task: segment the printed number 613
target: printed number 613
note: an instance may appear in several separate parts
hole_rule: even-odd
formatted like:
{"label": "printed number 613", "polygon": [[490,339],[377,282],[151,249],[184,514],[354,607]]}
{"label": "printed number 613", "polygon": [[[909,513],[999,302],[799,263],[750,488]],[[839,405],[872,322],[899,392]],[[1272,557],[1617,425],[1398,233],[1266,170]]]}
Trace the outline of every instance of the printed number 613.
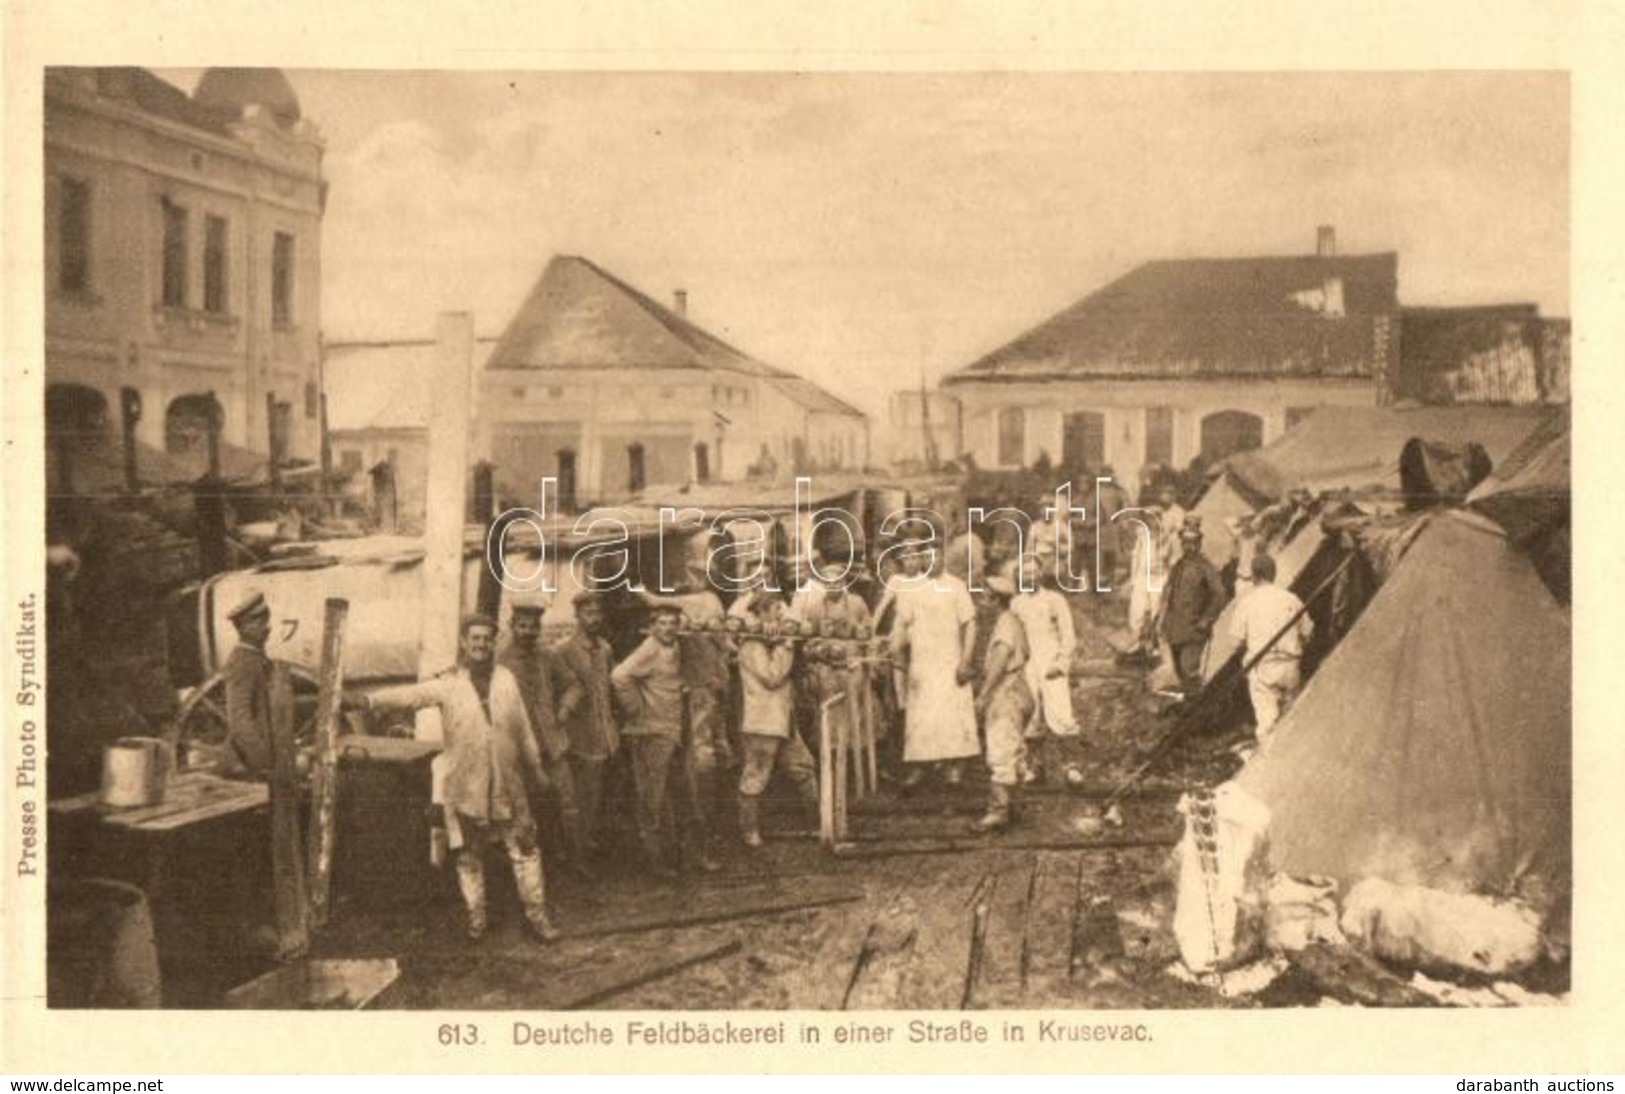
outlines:
{"label": "printed number 613", "polygon": [[473,1024],[441,1024],[438,1029],[438,1039],[440,1044],[444,1046],[458,1045],[465,1046],[471,1046],[480,1043],[480,1034],[477,1026]]}

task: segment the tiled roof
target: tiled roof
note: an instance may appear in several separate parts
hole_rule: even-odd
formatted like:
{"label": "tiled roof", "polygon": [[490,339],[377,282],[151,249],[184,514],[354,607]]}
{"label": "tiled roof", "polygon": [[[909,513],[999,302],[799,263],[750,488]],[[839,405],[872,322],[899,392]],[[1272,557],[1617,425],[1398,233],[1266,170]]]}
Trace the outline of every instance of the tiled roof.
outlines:
{"label": "tiled roof", "polygon": [[[1387,253],[1363,256],[1169,260],[1146,263],[947,378],[949,384],[994,380],[1127,378],[1308,377],[1381,378],[1392,353],[1392,319],[1397,310],[1397,255]],[[1328,282],[1336,281],[1341,291],[1341,311],[1326,299]]]}
{"label": "tiled roof", "polygon": [[862,414],[811,381],[752,358],[581,256],[554,256],[497,343],[486,366],[493,370],[653,369],[714,369],[767,379],[801,406],[814,411]]}

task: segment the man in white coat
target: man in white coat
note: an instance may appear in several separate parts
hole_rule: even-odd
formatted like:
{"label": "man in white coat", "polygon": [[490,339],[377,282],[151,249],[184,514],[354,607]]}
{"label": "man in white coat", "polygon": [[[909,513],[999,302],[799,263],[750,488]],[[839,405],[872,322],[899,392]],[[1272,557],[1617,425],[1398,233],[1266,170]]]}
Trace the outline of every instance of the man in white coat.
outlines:
{"label": "man in white coat", "polygon": [[944,779],[954,785],[962,778],[961,760],[981,754],[971,682],[977,677],[975,662],[976,610],[965,582],[947,571],[945,558],[937,555],[929,572],[894,581],[895,623],[891,634],[892,650],[906,660],[903,763],[907,764],[944,763]]}
{"label": "man in white coat", "polygon": [[499,842],[505,847],[531,933],[540,942],[558,937],[546,908],[544,875],[526,784],[527,777],[540,789],[548,784],[519,684],[510,670],[494,662],[496,622],[480,614],[464,618],[459,641],[460,661],[455,671],[415,684],[389,688],[359,696],[360,703],[370,710],[439,708],[444,733],[446,766],[441,798],[449,826],[462,842],[454,861],[466,912],[469,938],[480,939],[488,928],[483,856],[486,845]]}

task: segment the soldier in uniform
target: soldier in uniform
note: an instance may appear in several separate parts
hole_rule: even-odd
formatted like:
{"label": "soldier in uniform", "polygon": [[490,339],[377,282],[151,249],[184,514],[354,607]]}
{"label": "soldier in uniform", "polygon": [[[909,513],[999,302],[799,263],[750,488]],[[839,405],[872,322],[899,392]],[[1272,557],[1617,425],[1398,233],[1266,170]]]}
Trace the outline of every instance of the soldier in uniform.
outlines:
{"label": "soldier in uniform", "polygon": [[542,640],[545,607],[535,600],[525,600],[513,604],[510,617],[510,638],[498,658],[498,663],[512,672],[519,686],[541,756],[543,767],[551,788],[549,796],[559,815],[559,855],[565,867],[582,877],[591,877],[586,862],[587,849],[578,806],[573,769],[569,761],[570,739],[559,716],[556,701],[559,672],[555,657]]}
{"label": "soldier in uniform", "polygon": [[571,772],[578,814],[580,849],[587,854],[596,854],[599,848],[601,808],[606,766],[619,748],[620,739],[613,708],[611,674],[615,660],[607,635],[607,621],[601,600],[593,593],[585,590],[577,594],[573,603],[577,625],[575,633],[553,650],[558,719],[570,742],[566,755]]}
{"label": "soldier in uniform", "polygon": [[219,768],[221,775],[252,780],[265,780],[268,776],[271,764],[270,677],[272,664],[264,649],[271,632],[271,610],[263,595],[256,591],[227,612],[240,640],[228,657],[223,670],[228,728],[226,745]]}

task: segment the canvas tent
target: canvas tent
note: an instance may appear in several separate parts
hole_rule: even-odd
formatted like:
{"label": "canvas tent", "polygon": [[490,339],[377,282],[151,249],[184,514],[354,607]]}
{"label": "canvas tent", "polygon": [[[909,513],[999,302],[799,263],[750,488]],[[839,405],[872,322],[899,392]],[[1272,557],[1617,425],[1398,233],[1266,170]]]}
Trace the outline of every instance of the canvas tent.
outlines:
{"label": "canvas tent", "polygon": [[1446,891],[1538,897],[1567,892],[1570,878],[1571,776],[1571,616],[1500,527],[1473,513],[1432,514],[1367,610],[1277,727],[1271,742],[1236,776],[1239,787],[1271,809],[1270,841],[1274,867],[1294,875],[1327,875],[1348,882],[1369,876]]}
{"label": "canvas tent", "polygon": [[1224,525],[1229,517],[1245,517],[1284,498],[1292,489],[1302,488],[1315,495],[1338,489],[1397,499],[1401,493],[1401,455],[1408,441],[1417,437],[1434,444],[1463,446],[1476,442],[1496,465],[1511,454],[1542,422],[1558,413],[1549,407],[1472,406],[1468,407],[1322,407],[1267,447],[1229,458],[1192,512],[1203,516],[1205,552],[1221,566],[1234,551],[1234,539]]}

